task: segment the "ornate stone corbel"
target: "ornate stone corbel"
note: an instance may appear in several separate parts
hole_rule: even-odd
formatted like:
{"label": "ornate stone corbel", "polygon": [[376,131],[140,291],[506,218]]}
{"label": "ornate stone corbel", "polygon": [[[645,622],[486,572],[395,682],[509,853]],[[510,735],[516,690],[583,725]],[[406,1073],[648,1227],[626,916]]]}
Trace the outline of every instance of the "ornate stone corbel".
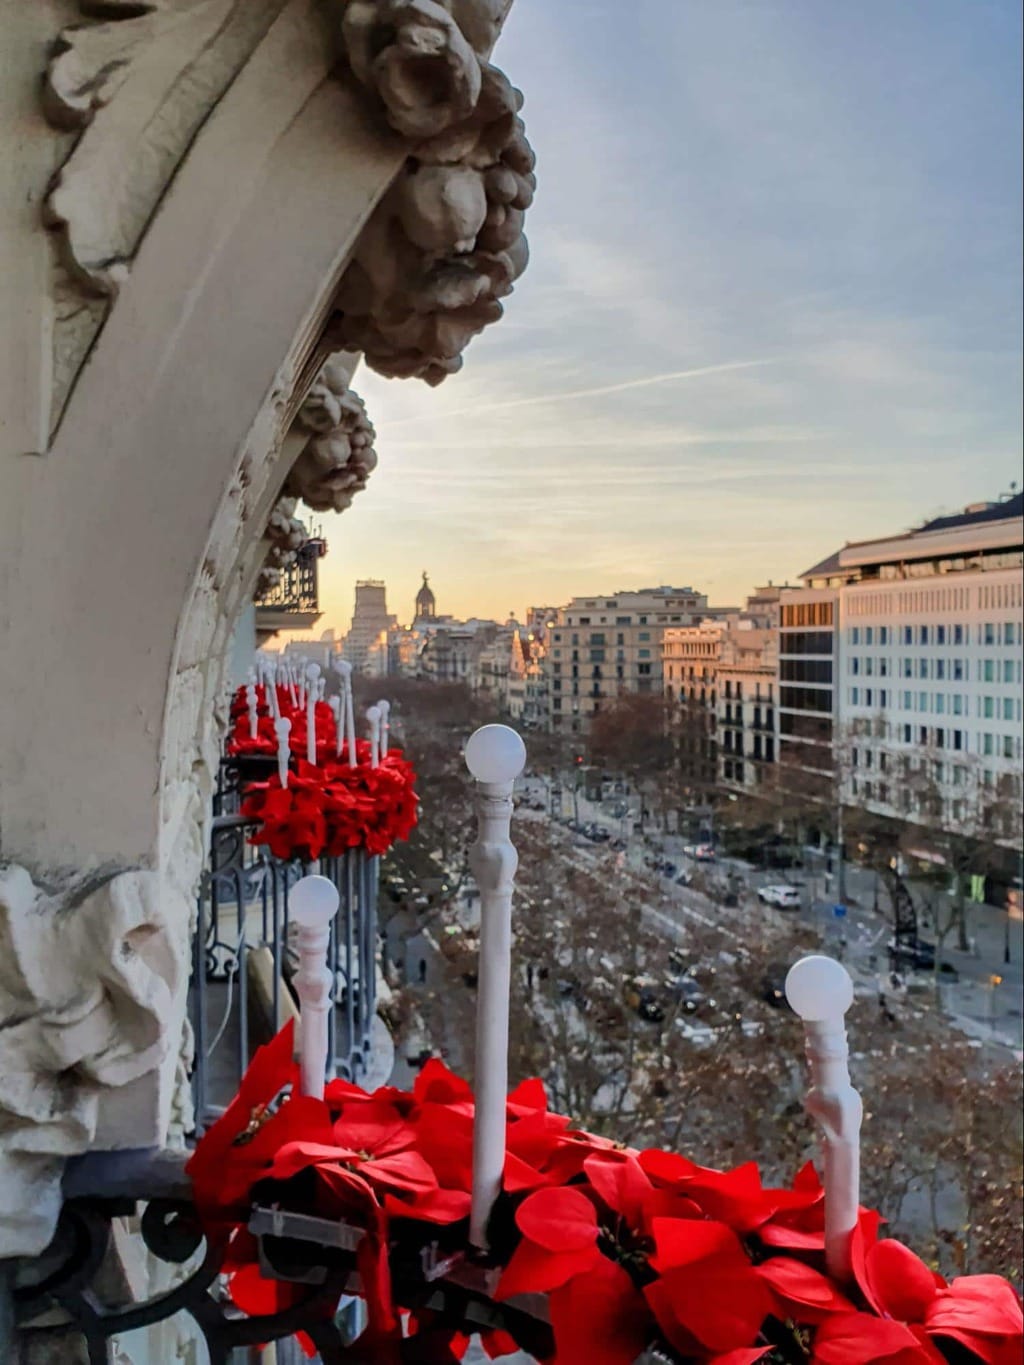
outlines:
{"label": "ornate stone corbel", "polygon": [[283,494],[273,506],[264,536],[269,545],[256,583],[255,594],[257,598],[274,589],[280,582],[284,570],[294,562],[300,549],[305,545],[309,537],[305,524],[296,516],[297,498]]}
{"label": "ornate stone corbel", "polygon": [[182,894],[167,886],[156,872],[136,870],[70,885],[57,895],[38,888],[24,867],[0,866],[0,1158],[0,1258],[39,1253],[50,1239],[61,1204],[60,1177],[64,1158],[95,1146],[138,1147],[159,1143],[170,1102],[173,1066],[181,1033],[181,1007],[188,962],[189,907]]}
{"label": "ornate stone corbel", "polygon": [[285,482],[285,493],[317,511],[341,511],[350,506],[356,493],[364,489],[378,460],[374,448],[375,433],[362,400],[348,385],[349,366],[333,355],[323,365],[297,415],[297,425],[311,434]]}
{"label": "ornate stone corbel", "polygon": [[381,105],[392,128],[418,139],[405,167],[367,225],[338,292],[339,334],[347,347],[362,350],[369,366],[390,377],[419,377],[434,385],[459,369],[467,342],[503,312],[502,303],[529,260],[523,220],[535,192],[534,159],[520,114],[524,97],[485,57],[508,6],[483,0],[351,0],[342,25],[352,72]]}

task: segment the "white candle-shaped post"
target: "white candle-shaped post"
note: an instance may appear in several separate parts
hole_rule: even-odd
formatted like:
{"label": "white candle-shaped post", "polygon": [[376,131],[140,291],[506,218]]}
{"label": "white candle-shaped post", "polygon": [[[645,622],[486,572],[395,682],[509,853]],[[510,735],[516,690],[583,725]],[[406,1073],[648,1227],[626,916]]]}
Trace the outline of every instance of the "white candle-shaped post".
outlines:
{"label": "white candle-shaped post", "polygon": [[277,681],[278,671],[275,662],[268,662],[266,666],[265,681],[269,713],[274,722],[280,718],[280,710],[277,692]]}
{"label": "white candle-shaped post", "polygon": [[340,660],[338,664],[338,671],[342,681],[343,693],[343,703],[345,715],[345,733],[349,767],[355,767],[357,762],[356,755],[356,747],[352,679],[352,665],[349,661]]}
{"label": "white candle-shaped post", "polygon": [[387,755],[389,748],[390,722],[390,701],[382,700],[377,703],[381,718],[380,754],[382,758]]}
{"label": "white candle-shaped post", "polygon": [[803,1020],[806,1053],[812,1085],[804,1105],[822,1130],[824,1180],[825,1259],[829,1274],[841,1283],[851,1275],[851,1236],[857,1222],[859,1203],[860,1133],[863,1109],[861,1097],[851,1084],[848,1066],[849,1053],[844,1018],[854,998],[852,979],[841,964],[826,956],[810,956],[796,963],[787,974],[784,991],[791,1007]]}
{"label": "white candle-shaped post", "polygon": [[294,978],[300,1008],[299,1035],[300,1086],[302,1095],[322,1098],[328,1059],[329,1017],[333,977],[327,963],[331,924],[339,905],[339,889],[327,878],[317,874],[301,878],[291,890],[289,906],[290,919],[297,927],[299,966]]}
{"label": "white candle-shaped post", "polygon": [[320,701],[324,700],[326,687],[326,677],[320,676],[317,687],[317,700]]}
{"label": "white candle-shaped post", "polygon": [[256,741],[258,729],[257,691],[254,683],[250,682],[246,689],[246,696],[248,712],[250,739]]}
{"label": "white candle-shaped post", "polygon": [[371,761],[371,768],[379,767],[381,723],[382,718],[379,706],[370,706],[365,713],[370,729]]}
{"label": "white candle-shaped post", "polygon": [[314,766],[316,762],[316,704],[319,692],[320,667],[315,663],[311,663],[307,666],[306,673],[307,684],[306,699],[307,746],[307,761]]}
{"label": "white candle-shaped post", "polygon": [[274,724],[275,733],[277,740],[277,753],[278,775],[282,788],[288,788],[289,740],[291,721],[284,716],[276,720]]}
{"label": "white candle-shaped post", "polygon": [[336,695],[329,698],[329,703],[334,719],[336,735],[335,740],[335,757],[340,756],[343,739],[342,712],[342,704],[340,696]]}
{"label": "white candle-shaped post", "polygon": [[287,682],[292,707],[299,708],[300,702],[295,673],[290,663],[286,661],[285,666]]}
{"label": "white candle-shaped post", "polygon": [[505,1155],[506,1106],[508,1083],[508,1041],[511,962],[511,905],[518,854],[510,838],[514,781],[525,765],[526,753],[522,739],[514,730],[502,725],[486,725],[473,734],[466,745],[465,761],[477,784],[478,835],[468,858],[482,898],[478,971],[475,1074],[476,1079],[470,1241],[478,1249],[487,1250],[486,1228],[493,1205],[501,1190]]}

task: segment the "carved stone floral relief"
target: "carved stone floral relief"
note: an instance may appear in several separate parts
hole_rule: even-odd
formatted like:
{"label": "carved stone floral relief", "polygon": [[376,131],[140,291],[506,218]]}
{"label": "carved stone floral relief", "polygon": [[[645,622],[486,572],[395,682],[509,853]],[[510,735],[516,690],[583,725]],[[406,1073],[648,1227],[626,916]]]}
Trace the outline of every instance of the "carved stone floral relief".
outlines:
{"label": "carved stone floral relief", "polygon": [[486,57],[508,5],[479,0],[351,0],[342,19],[345,45],[353,75],[370,91],[391,126],[416,141],[405,167],[367,225],[337,294],[338,333],[347,347],[362,350],[369,366],[390,377],[419,377],[434,385],[461,367],[463,350],[472,337],[503,314],[502,302],[529,261],[523,219],[535,192],[534,158],[520,114],[524,97]]}

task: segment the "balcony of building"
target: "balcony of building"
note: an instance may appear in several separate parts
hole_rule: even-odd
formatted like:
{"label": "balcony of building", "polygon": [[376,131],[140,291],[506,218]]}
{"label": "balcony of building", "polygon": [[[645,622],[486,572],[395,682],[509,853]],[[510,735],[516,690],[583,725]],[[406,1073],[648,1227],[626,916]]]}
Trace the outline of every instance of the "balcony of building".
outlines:
{"label": "balcony of building", "polygon": [[280,631],[310,630],[321,617],[318,590],[318,562],[327,552],[326,542],[320,537],[314,537],[306,542],[296,553],[294,560],[281,569],[277,581],[254,599],[257,644],[261,644]]}

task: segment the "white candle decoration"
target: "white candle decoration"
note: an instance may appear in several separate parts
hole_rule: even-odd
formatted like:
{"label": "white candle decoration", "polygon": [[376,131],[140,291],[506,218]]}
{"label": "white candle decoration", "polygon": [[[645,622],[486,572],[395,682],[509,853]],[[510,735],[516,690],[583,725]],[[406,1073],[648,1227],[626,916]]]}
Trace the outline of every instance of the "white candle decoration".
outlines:
{"label": "white candle decoration", "polygon": [[339,905],[339,891],[327,877],[311,875],[299,880],[291,890],[289,905],[290,917],[297,927],[299,965],[294,980],[300,1008],[299,1037],[300,1085],[302,1095],[322,1099],[328,1059],[329,1018],[333,977],[327,963],[331,924]]}
{"label": "white candle decoration", "polygon": [[278,673],[276,664],[271,661],[266,665],[265,682],[270,717],[275,721],[280,719],[280,713],[279,700],[277,694],[277,681]]}
{"label": "white candle decoration", "polygon": [[371,706],[366,710],[366,715],[370,728],[371,760],[371,767],[376,769],[379,765],[381,724],[382,718],[379,707]]}
{"label": "white candle decoration", "polygon": [[248,712],[250,739],[255,741],[257,737],[258,727],[257,691],[254,682],[250,682],[246,689],[246,696]]}
{"label": "white candle decoration", "polygon": [[381,732],[380,751],[381,757],[386,756],[389,750],[390,717],[390,701],[382,700],[377,703],[381,716]]}
{"label": "white candle decoration", "polygon": [[329,698],[329,703],[334,719],[336,732],[335,753],[336,757],[340,756],[343,740],[343,734],[341,710],[341,698],[336,695]]}
{"label": "white candle decoration", "polygon": [[343,701],[345,713],[345,723],[346,743],[348,754],[348,762],[350,767],[356,767],[356,749],[352,679],[352,664],[341,659],[338,664],[338,671],[342,680],[343,690]]}
{"label": "white candle decoration", "polygon": [[282,717],[275,721],[274,727],[277,740],[277,752],[278,774],[282,788],[288,788],[289,738],[291,727],[291,722],[288,718]]}
{"label": "white candle decoration", "polygon": [[319,692],[318,686],[320,675],[320,667],[315,663],[310,663],[306,668],[307,690],[306,710],[307,732],[307,761],[312,765],[316,765],[316,737],[315,714],[316,703]]}
{"label": "white candle decoration", "polygon": [[784,991],[791,1007],[803,1020],[806,1053],[812,1084],[804,1106],[822,1130],[824,1178],[825,1257],[829,1274],[842,1283],[851,1276],[851,1236],[857,1222],[859,1201],[860,1135],[863,1108],[860,1095],[851,1084],[848,1066],[849,1053],[844,1018],[854,998],[852,979],[841,964],[826,956],[810,956],[796,963],[787,974]]}
{"label": "white candle decoration", "polygon": [[467,744],[464,758],[477,783],[478,835],[468,857],[481,897],[480,942],[478,968],[475,1075],[476,1079],[470,1241],[478,1249],[487,1250],[486,1228],[494,1202],[501,1190],[504,1164],[508,1070],[508,1032],[511,961],[511,905],[518,854],[510,838],[514,781],[524,767],[526,756],[524,742],[514,730],[502,725],[488,725],[474,732]]}
{"label": "white candle decoration", "polygon": [[317,700],[320,701],[324,700],[326,685],[326,677],[320,677],[317,687]]}

